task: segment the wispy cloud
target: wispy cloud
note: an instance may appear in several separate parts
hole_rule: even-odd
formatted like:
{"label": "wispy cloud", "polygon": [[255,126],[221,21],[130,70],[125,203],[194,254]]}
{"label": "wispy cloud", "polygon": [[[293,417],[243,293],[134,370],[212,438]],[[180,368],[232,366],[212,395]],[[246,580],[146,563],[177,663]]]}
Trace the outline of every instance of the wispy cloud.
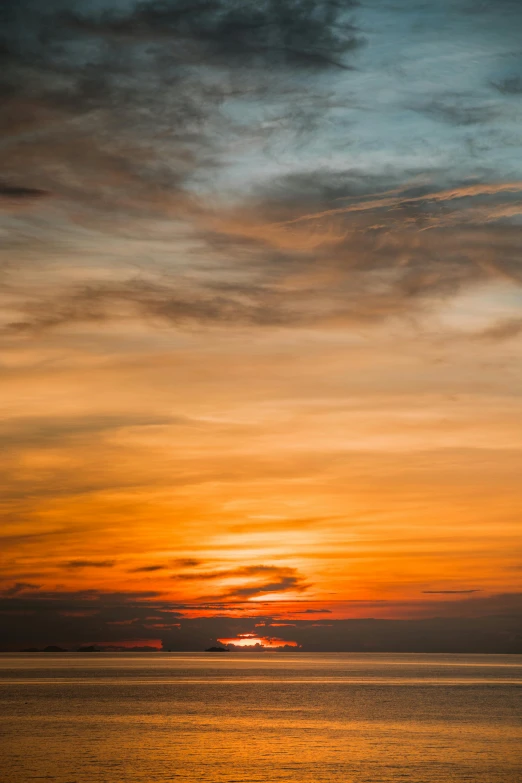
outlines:
{"label": "wispy cloud", "polygon": [[38,589],[39,585],[33,583],[27,582],[16,582],[15,584],[8,588],[3,591],[3,593],[6,597],[10,597],[15,596],[26,591],[33,591]]}
{"label": "wispy cloud", "polygon": [[479,333],[478,337],[488,340],[495,341],[513,338],[519,336],[522,332],[522,318],[513,317],[515,318],[504,318],[489,326],[481,332]]}
{"label": "wispy cloud", "polygon": [[456,595],[471,594],[481,592],[481,590],[475,589],[464,589],[462,590],[424,590],[422,594],[442,595],[446,594],[451,595]]}
{"label": "wispy cloud", "polygon": [[112,568],[116,564],[116,560],[97,560],[80,559],[76,560],[71,560],[63,564],[64,568],[72,569],[95,568]]}
{"label": "wispy cloud", "polygon": [[303,592],[308,586],[299,573],[294,569],[284,566],[272,566],[255,565],[231,569],[223,569],[212,571],[197,571],[186,573],[182,573],[172,576],[177,580],[198,582],[221,581],[225,583],[219,596],[215,596],[211,599],[207,597],[201,600],[206,601],[216,599],[229,599],[245,600],[266,594],[290,591]]}
{"label": "wispy cloud", "polygon": [[47,191],[36,188],[27,187],[5,183],[0,181],[0,209],[23,207],[47,197],[50,195]]}

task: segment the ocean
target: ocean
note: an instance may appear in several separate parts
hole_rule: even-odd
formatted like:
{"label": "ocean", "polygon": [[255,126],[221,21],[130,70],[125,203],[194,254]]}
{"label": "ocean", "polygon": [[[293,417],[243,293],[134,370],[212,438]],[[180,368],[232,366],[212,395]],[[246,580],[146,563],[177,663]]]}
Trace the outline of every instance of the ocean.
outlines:
{"label": "ocean", "polygon": [[62,783],[354,783],[520,783],[522,779],[522,656],[263,653],[136,653],[0,654],[0,783],[31,783],[38,780]]}

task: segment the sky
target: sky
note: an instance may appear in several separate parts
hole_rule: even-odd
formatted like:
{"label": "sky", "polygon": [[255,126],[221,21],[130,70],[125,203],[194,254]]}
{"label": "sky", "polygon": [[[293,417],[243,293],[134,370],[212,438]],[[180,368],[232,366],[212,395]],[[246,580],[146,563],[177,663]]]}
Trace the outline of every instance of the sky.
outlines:
{"label": "sky", "polygon": [[5,0],[1,6],[0,271],[0,620],[3,650],[50,644],[201,649],[209,643],[291,649],[455,649],[522,652],[522,489],[522,133],[522,7],[517,0],[241,0]]}

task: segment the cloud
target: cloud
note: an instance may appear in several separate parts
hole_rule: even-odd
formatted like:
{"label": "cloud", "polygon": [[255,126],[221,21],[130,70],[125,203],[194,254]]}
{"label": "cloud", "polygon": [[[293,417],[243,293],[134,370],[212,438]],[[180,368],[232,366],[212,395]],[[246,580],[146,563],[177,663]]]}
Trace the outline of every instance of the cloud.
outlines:
{"label": "cloud", "polygon": [[42,417],[34,416],[12,417],[6,421],[0,422],[0,441],[4,448],[52,445],[60,443],[94,437],[129,427],[144,427],[170,423],[174,423],[169,418],[141,414],[133,415],[86,415],[75,416],[52,416]]}
{"label": "cloud", "polygon": [[47,191],[35,188],[10,185],[0,182],[0,204],[3,200],[14,201],[22,201],[39,199],[49,195]]}
{"label": "cloud", "polygon": [[178,558],[171,561],[171,566],[179,568],[193,568],[197,567],[202,564],[201,560],[193,558]]}
{"label": "cloud", "polygon": [[116,562],[115,560],[83,560],[79,559],[77,560],[71,560],[63,564],[64,568],[72,569],[93,568],[111,568],[115,566]]}
{"label": "cloud", "polygon": [[497,118],[499,111],[499,107],[494,104],[489,104],[474,105],[463,95],[449,96],[443,98],[431,101],[416,109],[442,122],[464,127],[488,123]]}
{"label": "cloud", "polygon": [[[204,601],[225,599],[230,600],[246,600],[272,593],[291,591],[303,592],[308,586],[296,570],[290,567],[270,566],[253,566],[236,568],[183,574],[178,574],[172,577],[177,580],[202,582],[222,580],[238,580],[238,585],[224,588],[222,593],[217,596],[208,597],[201,599]],[[249,580],[249,584],[243,585],[245,579]]]}
{"label": "cloud", "polygon": [[[420,195],[402,195],[363,199],[354,204],[316,213],[305,214],[277,225],[284,226],[305,221],[316,220],[356,212],[363,212],[385,210],[419,203],[428,204],[432,202],[437,203],[452,202],[456,200],[488,195],[495,195],[503,193],[517,193],[522,191],[522,182],[508,182],[504,183],[479,183],[471,185],[464,185],[448,188],[438,191],[428,191]],[[408,186],[404,186],[405,191]]]}
{"label": "cloud", "polygon": [[139,640],[158,640],[158,631],[147,619],[152,613],[163,618],[163,633],[178,626],[181,614],[173,609],[170,602],[156,603],[157,593],[153,591],[146,591],[119,593],[101,592],[94,590],[63,592],[47,592],[41,590],[37,592],[26,591],[19,595],[0,597],[0,612],[3,633],[2,640],[7,639],[8,649],[20,649],[26,647],[44,647],[48,644],[57,644],[69,649],[102,640],[109,644],[125,645]]}
{"label": "cloud", "polygon": [[0,543],[4,549],[11,548],[11,547],[16,548],[26,543],[38,542],[42,543],[53,538],[60,538],[65,533],[63,528],[53,530],[37,532],[17,533],[0,536]]}
{"label": "cloud", "polygon": [[272,593],[277,593],[289,591],[295,592],[301,592],[307,589],[308,585],[303,582],[300,576],[293,574],[284,575],[280,574],[277,579],[259,584],[243,587],[235,588],[224,594],[229,598],[241,600],[246,600]]}
{"label": "cloud", "polygon": [[506,77],[498,82],[492,84],[501,94],[518,96],[522,94],[522,76],[514,75]]}
{"label": "cloud", "polygon": [[[38,181],[39,189],[8,187],[29,193],[52,192],[61,205],[60,225],[20,226],[10,233],[13,249],[23,245],[30,257],[80,256],[101,254],[114,273],[90,280],[74,274],[50,285],[32,285],[9,270],[10,305],[2,336],[33,338],[46,332],[142,318],[151,327],[179,329],[355,326],[413,315],[497,274],[519,282],[519,182],[485,168],[471,172],[407,159],[379,165],[361,146],[369,110],[366,81],[379,59],[363,50],[356,23],[366,9],[355,4],[302,0],[185,3],[172,0],[164,2],[73,4],[65,14],[61,3],[49,3],[28,15],[25,4],[6,6],[4,28],[6,67],[2,73],[9,105],[7,143],[0,151],[7,174],[12,182]],[[473,128],[501,109],[480,103],[472,89],[459,89],[430,103],[427,112]],[[356,66],[364,53],[364,80],[339,68]],[[136,275],[135,265],[143,253],[146,272]],[[357,168],[345,156],[354,143]],[[336,139],[343,151],[339,161],[332,151]],[[118,258],[110,256],[113,246],[119,245]],[[287,156],[304,144],[303,154]],[[121,258],[131,259],[123,274]]]}
{"label": "cloud", "polygon": [[505,318],[498,321],[485,329],[476,336],[479,338],[492,341],[506,340],[517,337],[522,333],[522,318],[513,317],[515,318]]}
{"label": "cloud", "polygon": [[8,588],[3,591],[3,595],[7,597],[11,597],[17,595],[22,592],[31,590],[35,590],[39,589],[39,585],[33,583],[27,582],[17,582],[9,588]]}
{"label": "cloud", "polygon": [[0,156],[6,172],[17,178],[26,172],[51,185],[56,196],[83,209],[73,220],[101,222],[108,209],[116,220],[124,213],[142,216],[166,209],[178,219],[197,202],[194,189],[186,186],[213,176],[224,134],[238,134],[238,124],[222,108],[224,101],[264,96],[279,103],[282,96],[316,93],[310,80],[301,85],[293,75],[303,69],[312,76],[327,69],[347,69],[350,56],[362,43],[346,13],[353,3],[338,4],[327,0],[281,0],[280,4],[221,0],[192,4],[177,1],[136,3],[125,9],[118,3],[106,2],[94,7],[75,4],[65,14],[61,3],[49,3],[39,9],[26,0],[5,6],[0,38],[4,51],[4,67],[1,78],[8,103],[4,118],[7,146],[0,147]]}
{"label": "cloud", "polygon": [[270,2],[233,2],[222,0],[189,4],[171,0],[168,2],[143,2],[130,14],[107,12],[98,18],[69,14],[61,17],[71,30],[89,35],[102,36],[113,40],[168,42],[174,58],[193,64],[223,64],[235,61],[242,65],[280,67],[347,68],[341,57],[360,46],[362,41],[354,35],[354,27],[342,12],[356,4],[348,0],[342,5],[328,0],[282,0],[276,5]]}
{"label": "cloud", "polygon": [[[486,202],[485,197],[516,193],[521,187],[516,183],[458,187],[420,196],[372,198],[350,205],[306,214],[275,224],[262,220],[263,210],[273,211],[282,200],[271,202],[269,198],[256,213],[237,209],[234,218],[212,215],[212,228],[204,232],[209,258],[222,265],[231,279],[241,271],[242,282],[218,282],[205,272],[195,281],[182,281],[167,274],[148,272],[128,280],[67,286],[47,294],[41,289],[31,298],[27,291],[19,306],[20,315],[4,324],[4,335],[27,336],[80,324],[96,324],[140,318],[153,325],[179,329],[246,326],[257,327],[306,327],[312,325],[372,323],[420,312],[469,287],[499,277],[520,284],[518,257],[522,228],[504,222],[506,208]],[[451,210],[439,213],[439,203],[451,204]],[[295,212],[300,208],[298,197],[292,203]]]}
{"label": "cloud", "polygon": [[311,608],[304,610],[300,610],[291,612],[291,614],[330,614],[332,613],[330,609],[322,608],[324,609],[318,609]]}
{"label": "cloud", "polygon": [[9,213],[16,213],[33,208],[43,200],[48,199],[51,195],[48,191],[41,189],[11,185],[0,182],[0,212]]}
{"label": "cloud", "polygon": [[156,572],[162,570],[164,570],[166,566],[158,564],[148,565],[142,566],[135,568],[129,570],[129,573],[143,573]]}
{"label": "cloud", "polygon": [[[296,642],[304,651],[485,652],[521,653],[522,626],[521,619],[522,597],[520,593],[466,598],[441,602],[423,609],[431,615],[409,620],[380,620],[372,619],[349,620],[328,619],[327,623],[311,619],[294,619],[286,627],[273,615],[229,617],[223,615],[189,618],[154,592],[104,593],[90,591],[62,593],[38,592],[0,597],[0,613],[2,617],[2,649],[15,650],[30,646],[43,647],[51,643],[70,648],[104,639],[105,644],[125,645],[139,639],[145,644],[162,636],[163,648],[178,651],[201,651],[222,639],[256,637],[260,621],[267,626],[277,622],[279,643]],[[151,624],[151,614],[157,622]],[[158,623],[164,626],[158,631]]]}
{"label": "cloud", "polygon": [[5,329],[6,333],[21,334],[38,332],[79,323],[101,323],[117,318],[118,305],[130,305],[136,314],[153,321],[179,327],[194,324],[257,324],[284,323],[287,317],[278,305],[269,306],[265,292],[252,290],[247,300],[210,291],[187,292],[184,296],[180,294],[178,286],[171,286],[166,282],[139,280],[131,280],[121,284],[101,284],[65,293],[61,299],[54,298],[54,309],[50,311],[48,302],[41,300],[27,306],[23,320],[8,323]]}
{"label": "cloud", "polygon": [[188,581],[206,581],[220,579],[226,579],[236,577],[255,577],[261,575],[274,574],[278,574],[282,571],[286,572],[287,568],[276,566],[252,565],[254,566],[248,566],[230,569],[224,569],[212,571],[196,571],[191,573],[174,575],[172,578]]}
{"label": "cloud", "polygon": [[477,593],[483,591],[476,589],[466,589],[462,590],[424,590],[422,594],[431,594],[435,595],[454,594],[458,595],[461,594],[470,594]]}

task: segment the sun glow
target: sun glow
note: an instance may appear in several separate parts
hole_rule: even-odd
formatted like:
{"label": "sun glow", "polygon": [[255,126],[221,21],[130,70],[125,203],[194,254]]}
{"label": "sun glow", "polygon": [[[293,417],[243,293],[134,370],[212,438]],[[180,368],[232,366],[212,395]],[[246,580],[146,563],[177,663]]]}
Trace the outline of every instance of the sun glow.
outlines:
{"label": "sun glow", "polygon": [[244,634],[240,634],[236,637],[230,638],[221,638],[217,640],[220,644],[241,648],[257,648],[261,647],[267,649],[275,649],[285,647],[292,647],[297,648],[298,644],[294,641],[288,641],[274,637],[265,637],[257,636],[251,632]]}

